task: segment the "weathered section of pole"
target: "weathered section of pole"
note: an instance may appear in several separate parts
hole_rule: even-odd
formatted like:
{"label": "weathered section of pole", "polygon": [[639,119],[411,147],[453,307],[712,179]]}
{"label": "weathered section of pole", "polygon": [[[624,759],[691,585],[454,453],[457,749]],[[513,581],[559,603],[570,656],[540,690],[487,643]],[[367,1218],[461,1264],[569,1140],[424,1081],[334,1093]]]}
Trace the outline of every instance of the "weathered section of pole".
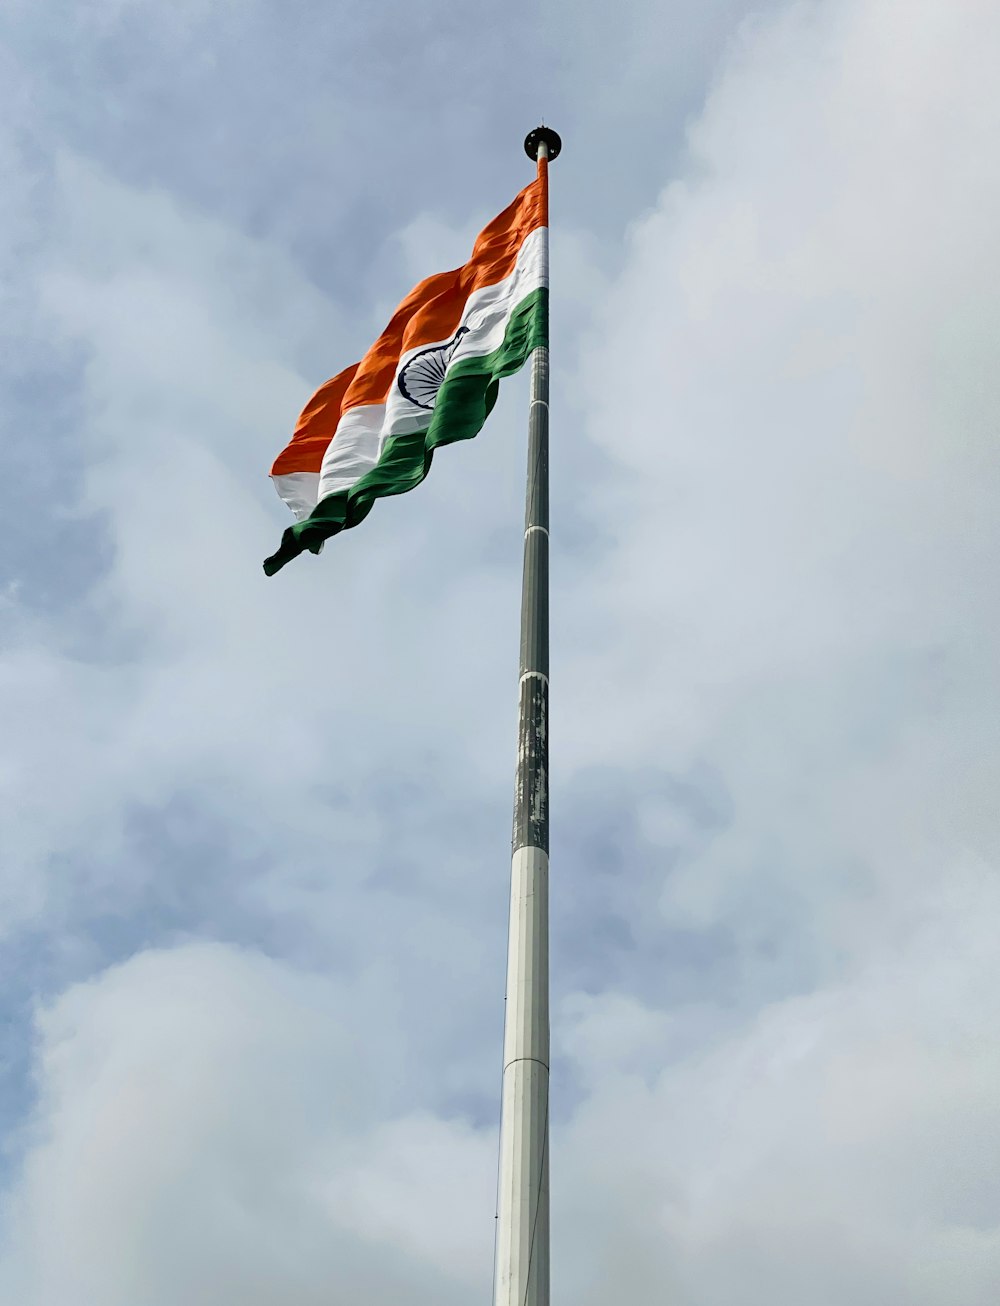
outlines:
{"label": "weathered section of pole", "polygon": [[[549,687],[548,573],[549,550],[548,479],[549,356],[547,344],[532,353],[521,622],[518,745],[515,791],[501,1116],[495,1306],[549,1306],[549,1170],[548,777],[548,709]],[[542,126],[529,134],[524,148],[537,163],[545,200],[545,271],[548,276],[548,162],[561,151],[560,137]]]}

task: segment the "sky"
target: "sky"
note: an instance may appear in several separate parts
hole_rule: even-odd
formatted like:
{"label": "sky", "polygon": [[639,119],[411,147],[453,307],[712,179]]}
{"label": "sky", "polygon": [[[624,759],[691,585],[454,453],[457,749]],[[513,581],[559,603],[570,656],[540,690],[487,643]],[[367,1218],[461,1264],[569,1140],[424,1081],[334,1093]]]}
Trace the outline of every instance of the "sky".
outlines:
{"label": "sky", "polygon": [[490,1301],[515,715],[526,377],[511,378],[479,439],[441,453],[426,484],[270,580],[260,570],[287,521],[265,473],[314,387],[361,355],[414,280],[463,261],[474,233],[531,178],[521,140],[543,118],[565,141],[552,171],[552,669],[553,1299],[593,1306],[621,1299],[654,1306],[992,1306],[1000,1293],[1000,881],[1000,598],[998,592],[1000,253],[1000,11],[991,0],[740,0],[356,5],[268,0],[7,0],[0,31],[0,1306],[460,1306]]}

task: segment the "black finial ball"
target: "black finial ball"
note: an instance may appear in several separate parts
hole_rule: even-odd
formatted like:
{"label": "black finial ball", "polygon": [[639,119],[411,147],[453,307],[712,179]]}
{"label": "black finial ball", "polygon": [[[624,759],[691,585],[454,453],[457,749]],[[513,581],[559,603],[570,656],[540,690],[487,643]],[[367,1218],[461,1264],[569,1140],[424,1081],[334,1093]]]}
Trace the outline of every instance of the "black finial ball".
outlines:
{"label": "black finial ball", "polygon": [[548,160],[554,160],[560,154],[562,143],[559,134],[552,129],[543,125],[529,132],[524,142],[525,153],[533,160],[537,160],[540,144],[544,143],[548,147]]}

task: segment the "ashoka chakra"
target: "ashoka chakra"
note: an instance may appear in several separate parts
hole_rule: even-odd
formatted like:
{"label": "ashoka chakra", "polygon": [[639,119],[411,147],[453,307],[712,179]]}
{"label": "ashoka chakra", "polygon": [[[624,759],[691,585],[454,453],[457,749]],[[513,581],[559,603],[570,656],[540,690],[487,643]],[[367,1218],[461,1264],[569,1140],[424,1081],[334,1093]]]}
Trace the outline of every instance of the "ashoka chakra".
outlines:
{"label": "ashoka chakra", "polygon": [[439,387],[443,381],[449,364],[462,338],[470,328],[462,325],[451,340],[443,344],[430,347],[415,354],[400,371],[397,383],[402,394],[413,403],[425,409],[433,409]]}

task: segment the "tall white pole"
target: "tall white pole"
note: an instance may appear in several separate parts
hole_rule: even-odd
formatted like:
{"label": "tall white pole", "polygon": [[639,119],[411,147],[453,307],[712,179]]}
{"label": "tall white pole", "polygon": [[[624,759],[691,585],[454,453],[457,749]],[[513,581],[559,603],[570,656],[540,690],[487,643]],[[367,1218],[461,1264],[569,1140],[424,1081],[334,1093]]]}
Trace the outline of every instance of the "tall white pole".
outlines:
{"label": "tall white pole", "polygon": [[[520,656],[518,755],[516,772],[501,1111],[495,1306],[549,1306],[549,1169],[548,778],[548,547],[549,543],[548,470],[549,356],[547,343],[532,353]],[[548,162],[562,149],[558,134],[542,126],[528,135],[524,149],[536,160],[544,198],[546,279],[548,272]]]}

